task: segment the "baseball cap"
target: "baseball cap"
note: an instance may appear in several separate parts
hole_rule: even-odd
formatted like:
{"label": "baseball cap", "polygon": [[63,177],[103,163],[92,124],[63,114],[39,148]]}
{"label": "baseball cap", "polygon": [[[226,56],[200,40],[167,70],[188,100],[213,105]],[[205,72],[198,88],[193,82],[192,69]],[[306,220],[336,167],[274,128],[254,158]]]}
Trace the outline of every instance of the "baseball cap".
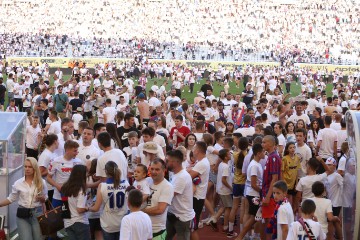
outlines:
{"label": "baseball cap", "polygon": [[218,121],[226,122],[226,118],[222,117],[219,118],[215,120]]}
{"label": "baseball cap", "polygon": [[327,159],[325,163],[325,164],[330,165],[335,165],[336,167],[337,163],[337,162],[334,158],[331,157],[327,158]]}
{"label": "baseball cap", "polygon": [[151,141],[152,142],[148,142],[144,143],[143,150],[145,152],[151,153],[155,154],[159,152],[158,151],[157,144],[156,143]]}
{"label": "baseball cap", "polygon": [[231,119],[227,121],[226,124],[230,123],[234,125],[235,125],[233,121],[233,119],[232,121]]}
{"label": "baseball cap", "polygon": [[176,110],[181,113],[183,113],[183,111],[182,107],[178,107]]}
{"label": "baseball cap", "polygon": [[140,93],[138,96],[139,99],[144,99],[145,97],[144,93]]}
{"label": "baseball cap", "polygon": [[359,96],[359,94],[358,93],[354,93],[353,96]]}

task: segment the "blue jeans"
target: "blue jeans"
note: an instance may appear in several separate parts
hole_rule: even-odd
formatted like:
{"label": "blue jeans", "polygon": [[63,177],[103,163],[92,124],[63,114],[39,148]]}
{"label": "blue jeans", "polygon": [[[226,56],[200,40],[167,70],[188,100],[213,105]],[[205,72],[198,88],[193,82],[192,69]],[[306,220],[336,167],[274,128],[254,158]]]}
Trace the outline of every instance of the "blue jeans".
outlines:
{"label": "blue jeans", "polygon": [[106,240],[119,240],[120,236],[120,232],[109,233],[103,230],[103,239]]}
{"label": "blue jeans", "polygon": [[67,228],[66,227],[66,231],[68,235],[68,239],[71,240],[87,240],[91,239],[90,234],[90,228],[88,224],[80,223],[81,222],[77,222],[75,223]]}
{"label": "blue jeans", "polygon": [[36,216],[40,216],[43,212],[42,207],[38,207],[32,210],[32,214],[33,216],[29,218],[20,218],[16,217],[17,227],[18,227],[19,239],[24,240],[35,240],[42,239],[42,236],[40,226]]}

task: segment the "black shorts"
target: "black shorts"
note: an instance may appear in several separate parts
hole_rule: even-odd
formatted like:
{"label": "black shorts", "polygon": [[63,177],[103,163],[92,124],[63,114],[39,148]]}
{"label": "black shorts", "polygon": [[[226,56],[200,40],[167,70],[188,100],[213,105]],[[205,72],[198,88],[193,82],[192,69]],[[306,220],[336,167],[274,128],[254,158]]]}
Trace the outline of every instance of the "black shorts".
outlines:
{"label": "black shorts", "polygon": [[84,112],[85,119],[92,119],[93,117],[93,115],[91,111],[89,112]]}
{"label": "black shorts", "polygon": [[166,73],[165,77],[166,76],[167,77],[171,77],[171,73]]}
{"label": "black shorts", "polygon": [[98,231],[102,231],[102,230],[100,222],[100,218],[96,218],[92,219],[88,219],[89,221],[89,225],[92,239],[95,239],[95,232]]}
{"label": "black shorts", "polygon": [[332,207],[333,215],[335,216],[339,216],[340,214],[341,208],[343,207]]}
{"label": "black shorts", "polygon": [[204,205],[205,199],[201,199],[193,198],[193,208],[195,212],[194,231],[198,229],[198,225],[200,220],[201,213],[203,209]]}
{"label": "black shorts", "polygon": [[252,199],[256,197],[247,195],[246,197],[248,201],[249,207],[248,214],[254,216],[256,216],[257,213],[259,208],[259,205],[255,205],[252,200],[254,200]]}

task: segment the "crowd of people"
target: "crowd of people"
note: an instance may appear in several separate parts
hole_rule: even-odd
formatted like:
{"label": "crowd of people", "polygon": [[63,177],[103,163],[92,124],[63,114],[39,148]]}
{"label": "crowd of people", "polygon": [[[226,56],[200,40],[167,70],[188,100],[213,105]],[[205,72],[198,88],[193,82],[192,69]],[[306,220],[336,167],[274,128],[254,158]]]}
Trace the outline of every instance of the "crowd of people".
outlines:
{"label": "crowd of people", "polygon": [[[38,240],[43,237],[36,218],[42,211],[42,203],[51,201],[54,207],[63,206],[64,226],[69,239],[140,239],[203,239],[198,230],[207,226],[224,233],[224,237],[240,239],[349,239],[353,233],[354,191],[356,184],[354,153],[349,143],[344,116],[346,111],[359,109],[358,71],[346,76],[341,71],[325,72],[289,67],[247,67],[233,70],[222,68],[215,70],[177,65],[170,62],[159,65],[142,62],[139,66],[139,74],[135,75],[124,68],[112,65],[98,65],[92,75],[86,65],[75,67],[70,80],[65,80],[61,68],[50,74],[46,66],[1,65],[0,69],[7,78],[6,83],[0,76],[0,102],[6,112],[27,112],[25,176],[13,184],[11,196],[0,202],[1,208],[18,200],[17,222],[20,239]],[[301,89],[301,96],[289,97],[294,87]],[[331,94],[326,92],[326,84],[334,85]],[[191,99],[182,97],[184,91],[192,92]],[[214,96],[215,86],[223,88],[218,96]],[[194,84],[201,85],[199,92],[194,92]],[[62,233],[55,233],[48,239],[56,239]],[[230,83],[237,88],[230,89]]]}
{"label": "crowd of people", "polygon": [[341,63],[358,62],[359,52],[359,2],[352,0],[332,0],[325,3],[319,0],[299,0],[292,4],[279,4],[279,1],[241,1],[237,0],[229,1],[195,0],[190,2],[181,0],[166,1],[160,0],[150,1],[132,0],[120,5],[114,4],[109,1],[96,2],[85,0],[71,0],[59,2],[49,0],[45,1],[3,1],[0,12],[3,17],[0,21],[0,51],[7,56],[72,56],[133,57],[140,54],[159,58],[194,59],[223,59],[242,60],[244,56],[254,53],[269,61],[289,60],[295,62]]}

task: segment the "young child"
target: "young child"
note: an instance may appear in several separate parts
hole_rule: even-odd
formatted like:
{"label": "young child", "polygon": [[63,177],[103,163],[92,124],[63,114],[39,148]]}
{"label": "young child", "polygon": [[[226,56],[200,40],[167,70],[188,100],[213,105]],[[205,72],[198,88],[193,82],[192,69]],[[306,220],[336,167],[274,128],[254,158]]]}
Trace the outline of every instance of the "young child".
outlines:
{"label": "young child", "polygon": [[128,133],[128,140],[129,146],[124,148],[123,149],[123,150],[126,154],[128,162],[128,171],[131,173],[133,173],[136,166],[137,147],[139,143],[138,133],[136,131],[132,131]]}
{"label": "young child", "polygon": [[265,158],[265,152],[261,144],[255,144],[252,148],[253,154],[253,159],[250,163],[247,169],[246,180],[245,185],[245,189],[244,193],[248,201],[249,207],[248,211],[249,217],[245,223],[243,228],[239,235],[238,239],[243,239],[247,233],[251,230],[252,227],[255,223],[255,217],[259,209],[260,195],[263,177],[263,169],[261,164],[259,163],[261,159]]}
{"label": "young child", "polygon": [[301,218],[297,221],[293,222],[290,226],[289,232],[287,236],[286,240],[303,239],[311,239],[324,240],[326,239],[326,235],[323,231],[319,222],[313,221],[316,208],[316,205],[314,201],[310,199],[305,199],[307,200],[304,200],[301,206],[301,212],[302,218]]}
{"label": "young child", "polygon": [[316,196],[310,199],[315,202],[316,208],[314,216],[318,219],[317,220],[320,224],[323,232],[326,234],[328,233],[328,221],[333,222],[340,222],[339,218],[334,216],[333,213],[331,200],[323,197],[326,195],[325,190],[325,186],[321,181],[317,181],[312,184],[312,193]]}
{"label": "young child", "polygon": [[224,232],[227,232],[228,228],[229,219],[229,215],[232,207],[232,191],[233,191],[232,187],[232,183],[231,172],[230,167],[228,163],[231,159],[230,151],[227,149],[223,149],[219,151],[219,157],[222,161],[219,165],[218,169],[217,178],[216,192],[219,194],[222,204],[225,209],[224,218],[224,223],[223,228]]}
{"label": "young child", "polygon": [[141,206],[141,210],[142,209],[146,207],[146,200],[150,193],[150,188],[148,183],[146,179],[147,175],[147,168],[146,166],[142,164],[138,164],[135,169],[134,174],[135,182],[134,180],[133,186],[137,189],[141,191],[143,195],[143,205]]}
{"label": "young child", "polygon": [[[327,164],[330,172],[330,173],[327,177],[325,184],[328,199],[330,199],[332,203],[332,209],[333,215],[339,217],[342,206],[343,183],[343,178],[340,174],[336,172],[337,161],[333,158],[331,157],[326,160],[326,166]],[[333,222],[332,227],[330,224],[329,233],[330,231],[333,236],[332,231],[333,233],[333,228],[335,228],[336,235],[341,239],[342,239],[342,233],[341,226],[339,222]]]}
{"label": "young child", "polygon": [[296,194],[295,185],[296,187],[296,181],[298,178],[298,172],[301,168],[300,162],[300,158],[295,153],[296,149],[295,144],[296,143],[290,142],[286,144],[284,151],[284,157],[282,158],[282,162],[281,169],[282,179],[286,182],[288,189],[288,191],[287,196],[289,201],[293,208],[295,207],[294,204],[293,198],[295,198]]}
{"label": "young child", "polygon": [[120,230],[121,234],[120,235],[120,240],[146,239],[152,239],[153,235],[152,234],[152,225],[150,217],[145,213],[140,210],[144,199],[143,195],[140,190],[135,189],[131,189],[128,195],[128,206],[130,210],[130,214],[123,217]]}
{"label": "young child", "polygon": [[276,205],[273,218],[271,219],[269,224],[267,227],[267,233],[272,233],[272,239],[282,240],[287,238],[288,233],[290,224],[294,221],[294,217],[293,210],[286,196],[288,190],[286,182],[281,180],[274,183],[273,190],[273,194]]}
{"label": "young child", "polygon": [[[312,198],[315,196],[312,192],[312,186],[314,182],[319,181],[324,181],[329,173],[329,169],[328,167],[322,159],[321,157],[316,157],[318,158],[312,158],[308,161],[306,165],[306,169],[307,175],[304,177],[300,178],[300,179],[296,187],[297,194],[295,200],[295,206],[299,206],[302,201],[306,199]],[[318,170],[319,162],[322,164],[326,171],[327,172],[317,175],[316,172],[317,168]],[[297,208],[293,210],[297,211]]]}

